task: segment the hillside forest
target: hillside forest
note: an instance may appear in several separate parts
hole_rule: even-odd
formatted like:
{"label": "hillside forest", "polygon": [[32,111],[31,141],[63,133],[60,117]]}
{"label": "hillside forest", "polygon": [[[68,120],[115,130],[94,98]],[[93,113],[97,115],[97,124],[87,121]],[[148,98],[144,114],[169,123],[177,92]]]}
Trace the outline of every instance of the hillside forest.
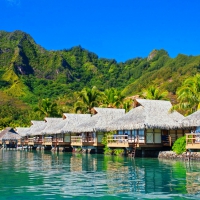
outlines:
{"label": "hillside forest", "polygon": [[131,109],[134,105],[134,98],[161,99],[167,99],[171,101],[174,106],[173,108],[185,115],[190,114],[200,108],[200,56],[196,56],[179,54],[176,58],[171,58],[164,49],[154,50],[145,58],[138,57],[122,62],[118,62],[114,59],[99,58],[96,54],[78,46],[67,49],[51,51],[45,49],[36,43],[30,35],[21,31],[8,32],[4,31],[0,31],[0,130],[5,127],[30,126],[30,120],[42,120],[46,117],[61,117],[63,113],[92,113],[92,107],[97,106],[115,108],[123,108],[127,111]]}

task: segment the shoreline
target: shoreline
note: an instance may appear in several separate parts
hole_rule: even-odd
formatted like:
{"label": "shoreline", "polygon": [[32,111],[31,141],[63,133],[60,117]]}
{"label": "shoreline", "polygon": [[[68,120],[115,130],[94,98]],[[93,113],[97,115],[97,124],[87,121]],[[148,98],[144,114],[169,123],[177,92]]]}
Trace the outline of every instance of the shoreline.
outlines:
{"label": "shoreline", "polygon": [[187,153],[185,152],[181,154],[176,154],[175,152],[171,151],[160,151],[158,157],[159,158],[163,159],[176,160],[200,160],[200,152],[193,152]]}

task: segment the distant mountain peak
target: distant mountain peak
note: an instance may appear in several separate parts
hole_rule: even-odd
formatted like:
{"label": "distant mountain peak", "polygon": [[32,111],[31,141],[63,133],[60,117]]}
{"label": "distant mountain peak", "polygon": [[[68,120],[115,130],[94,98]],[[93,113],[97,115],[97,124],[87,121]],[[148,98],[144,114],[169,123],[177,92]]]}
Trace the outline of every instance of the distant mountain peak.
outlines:
{"label": "distant mountain peak", "polygon": [[153,49],[155,50],[151,51],[147,58],[147,61],[151,61],[152,60],[156,57],[160,57],[164,55],[169,57],[168,52],[163,49],[157,50],[158,49]]}
{"label": "distant mountain peak", "polygon": [[150,53],[148,56],[147,60],[149,61],[153,59],[156,55],[158,51],[159,50],[155,50],[155,49],[151,52]]}

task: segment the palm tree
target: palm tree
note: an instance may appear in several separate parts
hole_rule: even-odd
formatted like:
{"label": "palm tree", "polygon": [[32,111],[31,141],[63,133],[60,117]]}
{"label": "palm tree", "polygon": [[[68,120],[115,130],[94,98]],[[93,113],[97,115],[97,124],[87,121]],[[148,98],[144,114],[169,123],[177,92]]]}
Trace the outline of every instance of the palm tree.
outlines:
{"label": "palm tree", "polygon": [[99,105],[101,94],[98,89],[94,86],[92,89],[88,88],[83,88],[82,91],[77,93],[78,99],[79,99],[74,105],[75,112],[87,113],[91,113],[92,112],[92,108]]}
{"label": "palm tree", "polygon": [[195,75],[197,76],[191,77],[185,80],[180,88],[178,88],[176,94],[177,94],[179,103],[173,107],[175,108],[173,109],[178,109],[184,111],[185,111],[186,114],[190,114],[200,109],[200,74]]}
{"label": "palm tree", "polygon": [[133,106],[133,100],[129,98],[130,99],[125,99],[123,102],[123,107],[121,108],[125,109],[126,112],[130,111],[130,110]]}
{"label": "palm tree", "polygon": [[146,99],[157,100],[167,100],[168,91],[164,91],[158,90],[160,89],[154,86],[150,86],[149,88],[145,89],[142,91],[142,95],[141,96]]}
{"label": "palm tree", "polygon": [[39,102],[38,107],[35,108],[35,111],[38,111],[40,114],[45,116],[46,117],[53,117],[58,116],[58,113],[57,104],[53,102],[48,98],[47,99],[43,99]]}
{"label": "palm tree", "polygon": [[121,92],[120,93],[117,89],[113,88],[109,88],[111,89],[106,89],[104,93],[103,94],[103,102],[102,107],[114,108],[118,108],[123,107],[123,101],[125,97],[125,96],[122,95]]}

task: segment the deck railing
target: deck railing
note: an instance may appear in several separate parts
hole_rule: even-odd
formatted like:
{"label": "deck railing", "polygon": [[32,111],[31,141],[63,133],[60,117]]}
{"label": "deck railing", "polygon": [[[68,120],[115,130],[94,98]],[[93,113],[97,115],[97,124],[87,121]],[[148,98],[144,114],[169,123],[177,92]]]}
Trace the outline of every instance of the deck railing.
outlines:
{"label": "deck railing", "polygon": [[43,145],[48,145],[46,146],[51,145],[52,145],[52,137],[44,137],[43,141]]}
{"label": "deck railing", "polygon": [[91,143],[96,142],[96,138],[92,137],[82,137],[82,142],[89,142],[87,143],[93,142]]}
{"label": "deck railing", "polygon": [[200,133],[187,133],[186,136],[186,149],[200,149]]}
{"label": "deck railing", "polygon": [[133,136],[131,137],[127,135],[110,135],[112,136],[107,136],[107,142],[110,143],[114,143],[112,142],[117,143],[123,143],[121,142],[126,143],[138,143],[138,138],[136,135],[135,137]]}
{"label": "deck railing", "polygon": [[34,143],[41,143],[45,140],[41,138],[34,138],[33,142],[34,140]]}
{"label": "deck railing", "polygon": [[114,135],[110,136],[107,136],[107,143],[128,143],[128,136],[126,135]]}
{"label": "deck railing", "polygon": [[34,140],[36,139],[32,138],[28,138],[28,145],[34,145]]}
{"label": "deck railing", "polygon": [[52,142],[52,137],[45,137],[44,140],[44,142]]}
{"label": "deck railing", "polygon": [[[87,145],[91,144],[92,145],[97,141],[96,138],[92,137],[78,136],[71,136],[71,144],[73,145],[77,145],[75,144],[80,145]],[[86,143],[88,144],[85,144]]]}
{"label": "deck railing", "polygon": [[107,146],[110,147],[128,147],[129,145],[129,143],[137,143],[138,140],[137,137],[130,137],[127,135],[110,135],[112,136],[107,136]]}
{"label": "deck railing", "polygon": [[71,136],[71,143],[82,143],[82,136]]}

